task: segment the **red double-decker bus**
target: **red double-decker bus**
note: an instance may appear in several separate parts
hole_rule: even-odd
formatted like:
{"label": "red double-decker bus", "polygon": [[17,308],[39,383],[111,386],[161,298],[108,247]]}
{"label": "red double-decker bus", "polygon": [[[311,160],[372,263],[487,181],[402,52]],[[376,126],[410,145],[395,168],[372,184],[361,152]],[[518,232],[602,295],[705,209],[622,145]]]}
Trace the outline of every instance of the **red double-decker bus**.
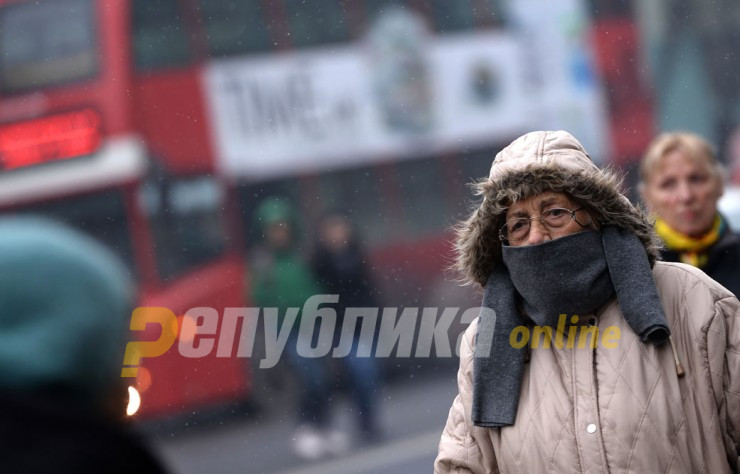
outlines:
{"label": "red double-decker bus", "polygon": [[[135,14],[130,1],[44,0],[40,1],[0,1],[0,206],[4,214],[38,213],[55,217],[99,239],[126,262],[139,287],[139,306],[165,306],[180,316],[191,307],[243,306],[244,269],[242,252],[229,217],[233,192],[212,165],[206,129],[200,121],[203,116],[197,78],[192,68],[184,67],[156,75],[140,67],[141,59],[131,32]],[[243,360],[206,358],[194,360],[181,358],[174,347],[158,359],[144,359],[136,379],[127,379],[141,393],[141,416],[182,413],[207,404],[216,404],[248,396],[250,377]],[[156,340],[161,329],[154,325],[136,336],[143,340]]]}
{"label": "red double-decker bus", "polygon": [[[449,225],[467,213],[465,183],[483,176],[497,150],[528,130],[563,128],[576,134],[599,164],[616,160],[610,143],[608,103],[590,41],[592,29],[587,2],[579,0],[165,0],[0,0],[0,205],[5,213],[39,212],[54,215],[96,236],[124,258],[140,285],[140,305],[170,307],[178,316],[193,307],[245,306],[243,251],[260,239],[253,227],[254,210],[262,198],[277,195],[290,197],[305,220],[306,239],[311,239],[311,222],[328,208],[341,207],[353,216],[369,252],[382,303],[388,306],[437,306],[476,305],[468,293],[457,293],[442,272],[449,254]],[[142,395],[141,415],[187,413],[196,407],[248,397],[252,380],[244,360],[211,356],[200,359],[180,358],[175,346],[164,356],[144,360],[135,383]],[[142,340],[157,339],[159,327],[139,335]]]}

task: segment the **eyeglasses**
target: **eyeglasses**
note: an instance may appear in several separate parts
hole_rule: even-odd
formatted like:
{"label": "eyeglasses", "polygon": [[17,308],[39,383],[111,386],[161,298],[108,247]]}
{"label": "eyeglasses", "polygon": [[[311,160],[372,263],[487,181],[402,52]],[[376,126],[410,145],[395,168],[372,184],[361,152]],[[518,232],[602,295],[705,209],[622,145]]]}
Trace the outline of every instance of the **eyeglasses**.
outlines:
{"label": "eyeglasses", "polygon": [[501,241],[508,241],[509,243],[518,244],[526,240],[530,232],[532,220],[538,220],[546,230],[562,228],[574,219],[580,226],[585,227],[590,223],[583,224],[576,219],[576,213],[585,208],[581,207],[575,210],[571,210],[564,208],[552,208],[545,211],[539,216],[531,217],[514,217],[508,220],[501,228],[499,232],[499,237]]}

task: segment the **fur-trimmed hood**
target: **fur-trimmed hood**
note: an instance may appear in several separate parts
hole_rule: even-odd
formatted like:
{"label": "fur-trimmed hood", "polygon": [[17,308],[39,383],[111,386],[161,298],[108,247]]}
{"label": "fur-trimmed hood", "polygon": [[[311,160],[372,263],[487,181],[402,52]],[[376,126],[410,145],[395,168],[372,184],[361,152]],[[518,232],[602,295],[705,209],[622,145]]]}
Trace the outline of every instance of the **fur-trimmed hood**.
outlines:
{"label": "fur-trimmed hood", "polygon": [[619,173],[609,170],[602,170],[595,166],[581,144],[569,133],[562,131],[542,131],[529,133],[517,139],[496,155],[489,177],[474,185],[475,194],[484,198],[479,207],[473,211],[469,218],[455,226],[456,240],[455,244],[456,256],[454,266],[464,283],[483,286],[494,267],[501,262],[501,242],[499,238],[499,228],[503,225],[506,210],[516,201],[548,191],[562,192],[588,209],[593,219],[601,225],[613,225],[633,232],[644,244],[651,266],[658,257],[661,244],[645,211],[632,205],[621,192],[622,178]]}

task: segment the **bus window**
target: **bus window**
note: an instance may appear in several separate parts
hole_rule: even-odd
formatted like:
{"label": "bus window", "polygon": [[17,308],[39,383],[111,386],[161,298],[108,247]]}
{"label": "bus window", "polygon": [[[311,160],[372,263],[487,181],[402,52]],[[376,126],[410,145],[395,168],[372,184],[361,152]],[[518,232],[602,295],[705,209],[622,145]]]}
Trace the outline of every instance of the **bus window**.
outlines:
{"label": "bus window", "polygon": [[446,0],[429,0],[429,4],[432,10],[434,30],[440,33],[445,33],[463,30],[467,30],[475,28],[477,21],[476,16],[477,12],[474,9],[475,0],[457,0],[453,2]]}
{"label": "bus window", "polygon": [[287,14],[290,36],[285,43],[295,48],[348,41],[350,37],[342,4],[339,0],[313,0],[309,2],[304,0],[284,0],[283,3]]}
{"label": "bus window", "polygon": [[496,27],[504,25],[505,21],[503,2],[500,0],[473,0],[473,8],[476,18],[476,25],[479,27]]}
{"label": "bus window", "polygon": [[10,211],[10,214],[25,215],[40,215],[58,220],[82,231],[104,244],[125,262],[134,277],[133,270],[135,269],[132,244],[130,236],[123,192],[118,190],[97,193],[71,197],[60,200],[54,200],[33,205]]}
{"label": "bus window", "polygon": [[487,177],[492,163],[499,149],[489,148],[475,149],[467,151],[460,157],[460,168],[461,176],[464,184],[475,182]]}
{"label": "bus window", "polygon": [[95,75],[97,68],[97,47],[95,39],[94,12],[92,0],[47,0],[39,2],[27,2],[10,5],[0,9],[0,90],[9,93],[56,85],[89,78]]}
{"label": "bus window", "polygon": [[142,185],[139,196],[140,204],[152,225],[156,259],[160,278],[165,282],[180,276],[204,263],[212,261],[222,255],[227,248],[225,223],[223,219],[222,212],[226,197],[224,189],[213,178],[205,177],[187,178],[148,182]]}
{"label": "bus window", "polygon": [[189,49],[189,40],[177,0],[134,0],[132,4],[132,34],[134,62],[136,68],[144,71],[185,65],[191,60],[192,55]]}
{"label": "bus window", "polygon": [[436,156],[431,158],[408,160],[397,164],[398,179],[404,211],[406,235],[417,237],[438,233],[451,224],[450,216],[445,215],[444,191],[440,186],[444,179],[441,174],[439,160]]}
{"label": "bus window", "polygon": [[210,55],[215,57],[219,57],[264,51],[271,49],[270,33],[270,26],[265,17],[261,2],[257,1],[217,0],[200,0],[201,17],[205,22],[206,37]]}
{"label": "bus window", "polygon": [[465,219],[470,212],[470,208],[473,204],[477,207],[482,197],[474,195],[473,190],[467,186],[478,182],[487,177],[490,168],[494,158],[499,149],[493,148],[478,149],[466,150],[454,159],[457,164],[454,177],[450,177],[454,182],[454,189],[464,190],[458,199],[448,205],[451,213],[456,219]]}
{"label": "bus window", "polygon": [[599,19],[603,18],[622,17],[627,17],[631,14],[632,5],[632,1],[597,0],[589,0],[589,11],[591,11],[594,18]]}
{"label": "bus window", "polygon": [[445,0],[428,0],[432,13],[434,30],[441,34],[474,29],[482,27],[499,26],[503,24],[502,8],[499,0],[459,0],[452,2]]}
{"label": "bus window", "polygon": [[398,238],[403,229],[400,225],[394,223],[390,200],[393,198],[385,193],[395,183],[387,183],[382,171],[376,167],[363,167],[338,171],[320,175],[320,202],[324,203],[324,210],[339,210],[347,213],[358,228],[359,232],[364,240],[363,243],[371,247],[383,244]]}

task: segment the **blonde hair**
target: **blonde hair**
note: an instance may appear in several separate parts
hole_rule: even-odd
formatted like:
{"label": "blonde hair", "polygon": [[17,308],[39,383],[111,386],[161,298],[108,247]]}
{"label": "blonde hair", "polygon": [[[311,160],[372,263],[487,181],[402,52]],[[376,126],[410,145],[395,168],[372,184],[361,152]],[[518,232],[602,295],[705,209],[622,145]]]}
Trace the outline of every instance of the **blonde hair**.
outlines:
{"label": "blonde hair", "polygon": [[646,182],[662,159],[669,153],[679,149],[687,154],[690,158],[707,166],[710,172],[717,179],[719,186],[723,184],[725,173],[723,165],[717,160],[714,148],[710,143],[698,135],[688,132],[672,132],[661,134],[652,140],[647,149],[646,153],[639,166],[639,185],[640,189],[644,188]]}

